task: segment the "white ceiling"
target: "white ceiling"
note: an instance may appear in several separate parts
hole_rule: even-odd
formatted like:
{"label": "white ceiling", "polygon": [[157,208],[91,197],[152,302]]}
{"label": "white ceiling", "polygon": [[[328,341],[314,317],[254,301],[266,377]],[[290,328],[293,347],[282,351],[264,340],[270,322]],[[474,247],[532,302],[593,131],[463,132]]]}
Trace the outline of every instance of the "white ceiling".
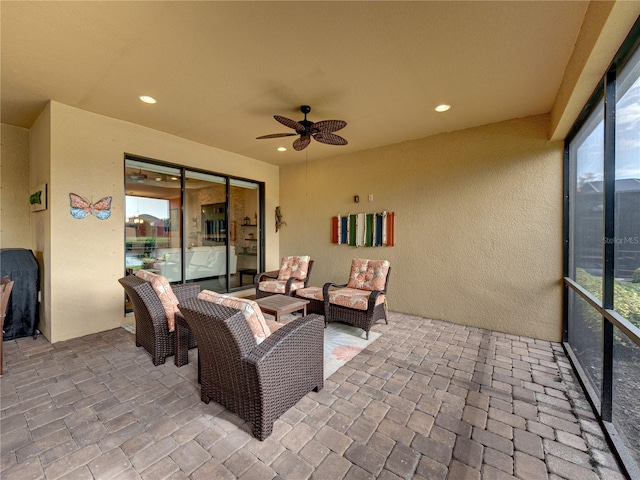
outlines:
{"label": "white ceiling", "polygon": [[[121,119],[278,165],[372,148],[436,134],[551,111],[589,3],[584,1],[354,2],[339,1],[253,2],[45,2],[18,1],[1,4],[1,122],[29,128],[50,99],[89,111]],[[349,125],[337,133],[349,140],[348,146],[329,146],[314,142],[301,153],[290,148],[294,138],[255,140],[258,135],[291,131],[273,120],[274,113],[300,121],[302,104],[312,105],[309,120],[344,119]],[[136,99],[141,94],[153,95],[159,102],[151,107]],[[450,111],[438,115],[433,108],[442,102],[453,105]],[[289,148],[282,154],[275,150],[280,144]]]}

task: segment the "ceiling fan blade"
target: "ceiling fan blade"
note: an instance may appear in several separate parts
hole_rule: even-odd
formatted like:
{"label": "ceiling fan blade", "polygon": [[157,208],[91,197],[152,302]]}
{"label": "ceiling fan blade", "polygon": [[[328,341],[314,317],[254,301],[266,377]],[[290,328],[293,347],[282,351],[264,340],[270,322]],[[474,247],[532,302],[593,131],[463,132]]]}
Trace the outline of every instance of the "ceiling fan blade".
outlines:
{"label": "ceiling fan blade", "polygon": [[345,127],[348,124],[342,120],[323,120],[325,121],[320,121],[313,124],[311,128],[311,133],[321,132],[325,132],[329,133],[337,131]]}
{"label": "ceiling fan blade", "polygon": [[295,130],[304,130],[305,128],[303,125],[295,121],[282,116],[274,115],[274,118],[280,123],[286,126]]}
{"label": "ceiling fan blade", "polygon": [[316,141],[326,144],[333,145],[346,145],[348,144],[347,140],[340,136],[331,133],[322,132],[312,135]]}
{"label": "ceiling fan blade", "polygon": [[275,134],[271,134],[258,137],[255,138],[257,139],[261,139],[278,138],[282,137],[293,136],[297,135],[297,133],[277,133]]}
{"label": "ceiling fan blade", "polygon": [[293,147],[296,151],[300,151],[307,147],[311,141],[311,137],[307,135],[303,136],[302,136],[294,141],[293,146]]}

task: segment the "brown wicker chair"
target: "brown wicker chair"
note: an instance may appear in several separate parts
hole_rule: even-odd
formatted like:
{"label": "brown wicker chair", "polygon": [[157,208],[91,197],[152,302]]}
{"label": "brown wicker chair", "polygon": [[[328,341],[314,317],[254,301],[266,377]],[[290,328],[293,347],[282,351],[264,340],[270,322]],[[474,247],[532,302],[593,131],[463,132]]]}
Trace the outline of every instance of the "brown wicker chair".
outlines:
{"label": "brown wicker chair", "polygon": [[[136,346],[142,346],[151,354],[153,363],[156,366],[164,363],[167,356],[175,355],[174,362],[177,367],[188,364],[188,350],[180,355],[176,355],[176,344],[174,332],[170,332],[167,324],[167,320],[164,308],[159,298],[149,283],[133,275],[129,275],[118,280],[124,288],[127,295],[132,303],[136,326]],[[190,297],[195,297],[200,291],[200,286],[194,283],[173,285],[172,290],[180,302]],[[189,348],[196,347],[195,338],[191,333],[189,339]]]}
{"label": "brown wicker chair", "polygon": [[388,267],[384,283],[384,288],[380,290],[361,290],[367,297],[367,306],[366,310],[348,307],[343,305],[332,302],[332,294],[340,293],[340,289],[348,287],[349,283],[340,285],[331,283],[326,283],[323,288],[323,294],[325,318],[325,323],[334,322],[339,322],[355,326],[364,330],[368,339],[370,329],[377,320],[383,319],[388,324],[386,310],[386,296],[391,268]]}
{"label": "brown wicker chair", "polygon": [[311,390],[318,391],[323,388],[323,349],[324,337],[322,316],[309,315],[285,325],[257,344],[241,311],[195,298],[190,298],[180,303],[179,307],[197,340],[201,369],[201,398],[203,402],[216,401],[252,425],[254,437],[262,441],[272,433],[274,422]]}
{"label": "brown wicker chair", "polygon": [[254,279],[256,294],[256,298],[261,298],[276,294],[280,294],[293,296],[296,289],[292,289],[292,284],[295,282],[302,282],[305,284],[301,288],[307,287],[311,273],[314,261],[310,259],[306,277],[302,278],[295,277],[291,277],[285,282],[284,291],[278,292],[273,292],[262,290],[260,287],[260,282],[272,280],[273,281],[278,281],[279,271],[263,272],[256,275]]}

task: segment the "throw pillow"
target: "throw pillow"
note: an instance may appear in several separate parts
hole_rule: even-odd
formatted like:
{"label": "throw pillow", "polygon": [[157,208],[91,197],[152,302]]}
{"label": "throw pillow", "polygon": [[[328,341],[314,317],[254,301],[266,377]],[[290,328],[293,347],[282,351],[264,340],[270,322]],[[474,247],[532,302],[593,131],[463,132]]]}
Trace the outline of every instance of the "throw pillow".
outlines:
{"label": "throw pillow", "polygon": [[267,338],[271,333],[259,306],[255,301],[243,298],[234,297],[207,290],[202,290],[198,295],[199,299],[219,304],[242,311],[243,314],[252,332],[257,344],[259,344]]}
{"label": "throw pillow", "polygon": [[137,270],[134,275],[143,280],[149,282],[163,305],[166,315],[168,328],[170,332],[174,331],[175,325],[175,314],[179,312],[178,305],[179,302],[172,290],[168,279],[165,277],[146,270]]}

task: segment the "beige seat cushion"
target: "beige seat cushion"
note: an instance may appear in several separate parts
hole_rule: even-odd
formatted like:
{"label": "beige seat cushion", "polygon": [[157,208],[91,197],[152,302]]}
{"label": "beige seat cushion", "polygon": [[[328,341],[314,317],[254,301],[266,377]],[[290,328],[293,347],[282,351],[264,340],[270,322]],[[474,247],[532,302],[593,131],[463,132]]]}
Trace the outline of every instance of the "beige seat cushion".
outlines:
{"label": "beige seat cushion", "polygon": [[313,286],[309,287],[303,288],[296,290],[296,296],[304,298],[322,301],[324,300],[323,295],[323,291],[322,287]]}
{"label": "beige seat cushion", "polygon": [[[259,289],[262,291],[277,294],[284,294],[285,292],[287,280],[271,280],[269,281],[263,281],[259,282]],[[294,291],[304,286],[304,282],[300,281],[293,281],[291,284],[291,291]]]}
{"label": "beige seat cushion", "polygon": [[168,328],[171,333],[175,328],[175,314],[179,311],[178,306],[179,302],[172,290],[168,279],[165,277],[146,270],[137,270],[134,275],[148,282],[152,287],[163,305],[166,315]]}
{"label": "beige seat cushion", "polygon": [[199,299],[212,302],[242,311],[243,314],[252,332],[257,344],[261,343],[271,334],[271,330],[267,324],[258,304],[253,300],[225,295],[220,294],[209,290],[202,290],[198,295]]}
{"label": "beige seat cushion", "polygon": [[[371,292],[367,290],[353,289],[348,287],[335,290],[329,292],[329,303],[339,305],[346,307],[361,310],[368,310],[368,300]],[[384,303],[385,299],[385,294],[380,294],[376,299],[375,306]]]}
{"label": "beige seat cushion", "polygon": [[266,319],[266,322],[271,332],[272,333],[273,333],[284,326],[285,324],[281,322],[277,322],[274,320]]}

